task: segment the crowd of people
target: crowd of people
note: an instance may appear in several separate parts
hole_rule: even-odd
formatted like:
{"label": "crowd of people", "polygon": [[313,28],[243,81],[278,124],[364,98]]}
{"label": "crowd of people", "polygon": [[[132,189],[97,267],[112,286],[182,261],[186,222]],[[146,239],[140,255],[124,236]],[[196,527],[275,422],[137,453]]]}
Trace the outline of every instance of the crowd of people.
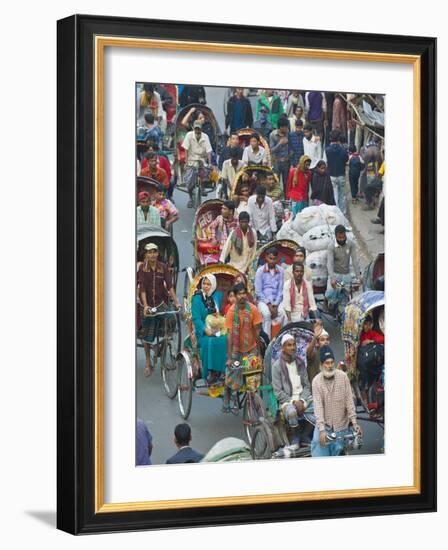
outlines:
{"label": "crowd of people", "polygon": [[[216,195],[224,198],[220,213],[208,226],[211,243],[219,250],[219,261],[233,266],[244,276],[225,294],[217,288],[216,276],[209,274],[203,276],[191,301],[191,317],[200,353],[203,377],[209,385],[225,382],[231,388],[233,364],[260,356],[262,333],[269,341],[287,324],[304,320],[314,320],[314,336],[306,351],[306,366],[296,362],[294,337],[287,333],[282,336],[282,356],[271,366],[274,392],[293,435],[293,442],[311,445],[313,456],[338,455],[340,443],[326,445],[325,425],[343,435],[350,425],[360,434],[347,374],[337,367],[328,334],[318,318],[311,271],[306,264],[307,249],[297,245],[292,264],[286,267],[279,262],[277,249],[274,245],[265,252],[265,262],[254,271],[252,297],[247,285],[260,242],[273,242],[285,218],[284,202],[289,201],[291,220],[310,205],[335,205],[346,217],[348,200],[355,204],[363,199],[365,210],[375,209],[381,196],[385,171],[381,137],[359,123],[351,107],[358,102],[354,94],[291,91],[228,89],[223,107],[227,140],[223,147],[217,148],[212,125],[201,106],[207,106],[206,89],[198,86],[179,86],[146,84],[137,87],[137,139],[142,145],[137,155],[137,176],[149,177],[157,183],[154,192],[142,191],[138,194],[137,226],[158,226],[170,230],[182,214],[175,205],[174,193],[182,164],[183,182],[189,193],[188,207],[193,207],[193,194],[198,178],[210,178],[216,174]],[[154,341],[157,323],[150,313],[169,309],[169,304],[180,308],[169,269],[159,260],[157,244],[146,245],[137,273],[138,293],[143,312],[141,334],[145,349],[145,377],[152,374],[150,347]],[[361,276],[356,243],[347,237],[347,227],[338,223],[327,254],[328,286],[325,296],[330,310],[338,299],[337,285],[346,282],[354,269],[357,279]],[[175,428],[175,443],[180,450],[166,463],[199,462],[203,456],[190,448],[191,430],[186,423]],[[137,421],[137,463],[150,464],[152,438],[142,420]],[[313,401],[316,418],[314,435],[303,429],[303,413]],[[263,182],[255,185],[245,167],[268,167],[272,169]],[[235,412],[238,407],[235,392],[229,391],[223,402],[223,412]],[[379,341],[382,337],[368,326],[363,342]],[[384,197],[372,222],[384,224]],[[242,147],[238,132],[249,128],[248,144]],[[233,192],[237,177],[241,177],[237,193]],[[167,143],[176,154],[164,152]],[[175,113],[182,113],[175,124]]]}

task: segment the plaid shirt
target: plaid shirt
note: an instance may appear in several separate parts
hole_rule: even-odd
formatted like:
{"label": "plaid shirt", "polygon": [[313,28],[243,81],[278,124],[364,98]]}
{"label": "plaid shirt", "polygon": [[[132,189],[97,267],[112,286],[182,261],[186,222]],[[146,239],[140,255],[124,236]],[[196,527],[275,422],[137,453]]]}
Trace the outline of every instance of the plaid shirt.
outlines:
{"label": "plaid shirt", "polygon": [[219,243],[221,247],[223,247],[231,231],[238,226],[238,221],[235,217],[229,221],[225,221],[222,215],[218,215],[211,223],[209,227],[211,240]]}
{"label": "plaid shirt", "polygon": [[320,431],[324,431],[326,425],[336,432],[347,429],[350,421],[356,425],[356,412],[353,397],[349,380],[347,376],[343,371],[336,369],[334,378],[326,379],[321,372],[313,378],[312,391],[314,403],[314,413],[316,417],[316,425]]}

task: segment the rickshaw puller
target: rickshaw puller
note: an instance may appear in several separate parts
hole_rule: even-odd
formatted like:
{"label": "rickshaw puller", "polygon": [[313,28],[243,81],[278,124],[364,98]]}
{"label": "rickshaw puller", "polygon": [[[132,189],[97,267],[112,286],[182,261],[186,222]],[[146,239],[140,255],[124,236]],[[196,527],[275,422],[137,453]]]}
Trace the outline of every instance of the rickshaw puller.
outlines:
{"label": "rickshaw puller", "polygon": [[290,444],[307,444],[311,443],[311,438],[307,427],[311,425],[303,418],[303,413],[312,401],[311,388],[306,367],[303,363],[298,363],[296,355],[296,343],[293,335],[289,334],[284,334],[281,340],[282,352],[278,360],[273,363],[272,368],[272,383],[275,396],[279,403],[280,407],[292,433]]}
{"label": "rickshaw puller", "polygon": [[193,208],[193,194],[194,188],[197,182],[200,165],[206,162],[211,166],[212,162],[212,148],[209,137],[202,131],[202,126],[200,122],[196,121],[193,125],[193,131],[188,132],[185,137],[182,146],[187,153],[186,171],[185,178],[190,199],[186,207]]}

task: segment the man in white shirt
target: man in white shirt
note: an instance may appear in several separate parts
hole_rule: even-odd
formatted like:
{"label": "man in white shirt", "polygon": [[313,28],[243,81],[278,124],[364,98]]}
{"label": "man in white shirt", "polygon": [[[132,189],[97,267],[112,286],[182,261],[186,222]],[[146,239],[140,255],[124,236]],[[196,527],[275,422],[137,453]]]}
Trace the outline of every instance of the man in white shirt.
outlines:
{"label": "man in white shirt", "polygon": [[231,231],[223,247],[220,258],[220,263],[225,263],[227,258],[230,256],[229,264],[236,268],[242,273],[246,273],[250,267],[256,255],[256,233],[249,225],[250,218],[248,213],[244,211],[239,214],[238,221],[238,227]]}
{"label": "man in white shirt", "polygon": [[293,278],[293,269],[294,263],[299,262],[303,263],[304,267],[304,278],[312,285],[313,282],[312,271],[305,263],[306,255],[306,250],[303,246],[298,246],[295,252],[293,259],[293,263],[285,268],[284,277],[284,282],[288,281],[288,280]]}
{"label": "man in white shirt", "polygon": [[309,433],[309,426],[307,422],[303,417],[303,414],[312,401],[311,389],[309,381],[306,367],[304,362],[299,360],[296,354],[296,345],[294,335],[287,333],[283,335],[281,342],[282,348],[280,357],[272,365],[272,383],[273,389],[291,433],[290,438],[291,444],[309,444],[311,440]]}
{"label": "man in white shirt", "polygon": [[260,184],[256,189],[256,194],[249,197],[248,202],[248,209],[253,227],[257,233],[258,238],[267,239],[268,241],[273,240],[275,234],[277,230],[275,212],[272,199],[266,196],[266,188]]}
{"label": "man in white shirt", "polygon": [[210,166],[212,162],[211,156],[212,149],[209,137],[202,130],[201,122],[196,121],[193,126],[193,131],[188,132],[185,137],[182,146],[187,153],[186,172],[185,170],[184,181],[186,183],[190,199],[186,207],[193,208],[193,194],[194,188],[197,183],[198,176],[198,172],[207,162]]}
{"label": "man in white shirt", "polygon": [[308,156],[311,160],[310,169],[313,169],[320,160],[322,160],[322,150],[321,141],[319,136],[314,136],[312,128],[309,124],[304,127],[304,136],[303,141],[304,155]]}
{"label": "man in white shirt", "polygon": [[307,320],[316,316],[317,309],[312,286],[304,277],[304,265],[300,262],[293,263],[293,278],[286,281],[283,288],[283,296],[281,308],[286,316],[288,322],[295,322]]}
{"label": "man in white shirt", "polygon": [[258,134],[252,134],[250,138],[249,146],[245,147],[243,154],[242,160],[243,164],[247,166],[262,165],[267,165],[268,163],[265,150],[264,148],[260,146],[260,142]]}
{"label": "man in white shirt", "polygon": [[228,197],[230,194],[236,175],[244,166],[243,162],[239,160],[239,153],[238,149],[231,152],[231,157],[223,162],[222,168],[220,176],[220,183],[217,188],[217,198]]}

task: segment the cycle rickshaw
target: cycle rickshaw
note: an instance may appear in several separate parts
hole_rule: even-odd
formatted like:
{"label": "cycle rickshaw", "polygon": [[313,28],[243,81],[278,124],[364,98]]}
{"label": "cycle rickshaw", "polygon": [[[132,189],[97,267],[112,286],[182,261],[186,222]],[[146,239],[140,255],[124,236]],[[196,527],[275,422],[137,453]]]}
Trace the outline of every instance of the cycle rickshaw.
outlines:
{"label": "cycle rickshaw", "polygon": [[[179,111],[174,122],[174,133],[175,149],[174,170],[176,186],[180,191],[188,192],[188,186],[185,179],[187,164],[187,153],[182,146],[185,136],[192,128],[194,112],[186,123],[185,121],[191,108],[199,111],[204,115],[205,121],[202,126],[202,132],[208,135],[213,152],[212,155],[216,159],[211,161],[214,164],[221,148],[221,144],[223,137],[218,123],[213,112],[209,107],[199,104],[190,104]],[[207,195],[214,191],[219,178],[219,173],[213,166],[209,166],[202,162],[198,161],[197,171],[197,181],[194,185],[194,206],[197,207],[201,204],[203,195]]]}
{"label": "cycle rickshaw", "polygon": [[138,204],[138,196],[140,192],[145,192],[149,193],[151,200],[155,195],[159,182],[152,178],[144,176],[137,176],[136,181],[136,201]]}
{"label": "cycle rickshaw", "polygon": [[[384,291],[367,291],[352,299],[346,307],[343,315],[341,333],[345,351],[345,360],[354,393],[355,399],[361,403],[363,409],[369,415],[363,420],[372,420],[382,425],[384,418],[384,406],[385,402],[384,385],[384,345],[377,345],[378,347],[367,352],[367,348],[361,347],[360,340],[366,318],[371,317],[373,321],[373,327],[384,335]],[[359,365],[361,353],[370,353],[372,357],[372,363],[368,370],[367,380],[362,381],[362,385],[367,384],[364,395],[360,388],[360,374]]]}
{"label": "cycle rickshaw", "polygon": [[219,199],[210,199],[201,204],[195,213],[193,231],[193,252],[196,263],[196,268],[202,266],[219,262],[220,252],[220,247],[211,241],[211,236],[209,226],[221,213],[223,201]]}
{"label": "cycle rickshaw", "polygon": [[246,147],[250,145],[250,138],[253,134],[257,134],[259,137],[260,145],[264,148],[268,166],[272,166],[272,161],[270,147],[268,142],[262,134],[251,128],[241,128],[236,133],[238,134],[240,147],[244,149]]}
{"label": "cycle rickshaw", "polygon": [[368,265],[365,270],[363,276],[363,291],[374,290],[384,290],[384,283],[385,261],[385,255],[383,251],[377,255]]}
{"label": "cycle rickshaw", "polygon": [[[192,280],[187,297],[184,299],[185,319],[188,334],[184,340],[183,350],[177,355],[178,375],[178,399],[180,414],[185,420],[189,417],[191,410],[193,393],[214,398],[223,398],[227,387],[223,378],[219,379],[215,384],[210,384],[202,378],[202,367],[199,350],[191,313],[192,298],[202,278],[208,274],[213,274],[217,280],[217,289],[225,293],[237,282],[246,282],[245,276],[231,266],[223,264],[208,265],[200,270]],[[262,411],[262,401],[257,391],[261,381],[262,364],[260,360],[241,365],[243,382],[237,391],[237,397],[238,411],[243,409],[243,423],[247,433],[255,426]],[[263,358],[268,343],[262,335],[261,340],[261,354]],[[222,308],[226,307],[223,301]]]}
{"label": "cycle rickshaw", "polygon": [[[168,397],[175,398],[177,391],[177,374],[176,357],[180,350],[182,341],[180,312],[170,305],[167,311],[152,311],[150,316],[157,320],[156,333],[154,343],[150,344],[151,363],[153,370],[159,360],[164,388]],[[150,243],[156,244],[159,252],[159,260],[167,266],[172,278],[174,289],[177,285],[179,266],[179,256],[177,246],[170,234],[161,227],[142,225],[137,227],[137,265],[139,266],[143,260],[146,245]],[[137,346],[144,347],[142,332],[144,315],[139,295],[137,294],[136,320],[137,332]]]}

